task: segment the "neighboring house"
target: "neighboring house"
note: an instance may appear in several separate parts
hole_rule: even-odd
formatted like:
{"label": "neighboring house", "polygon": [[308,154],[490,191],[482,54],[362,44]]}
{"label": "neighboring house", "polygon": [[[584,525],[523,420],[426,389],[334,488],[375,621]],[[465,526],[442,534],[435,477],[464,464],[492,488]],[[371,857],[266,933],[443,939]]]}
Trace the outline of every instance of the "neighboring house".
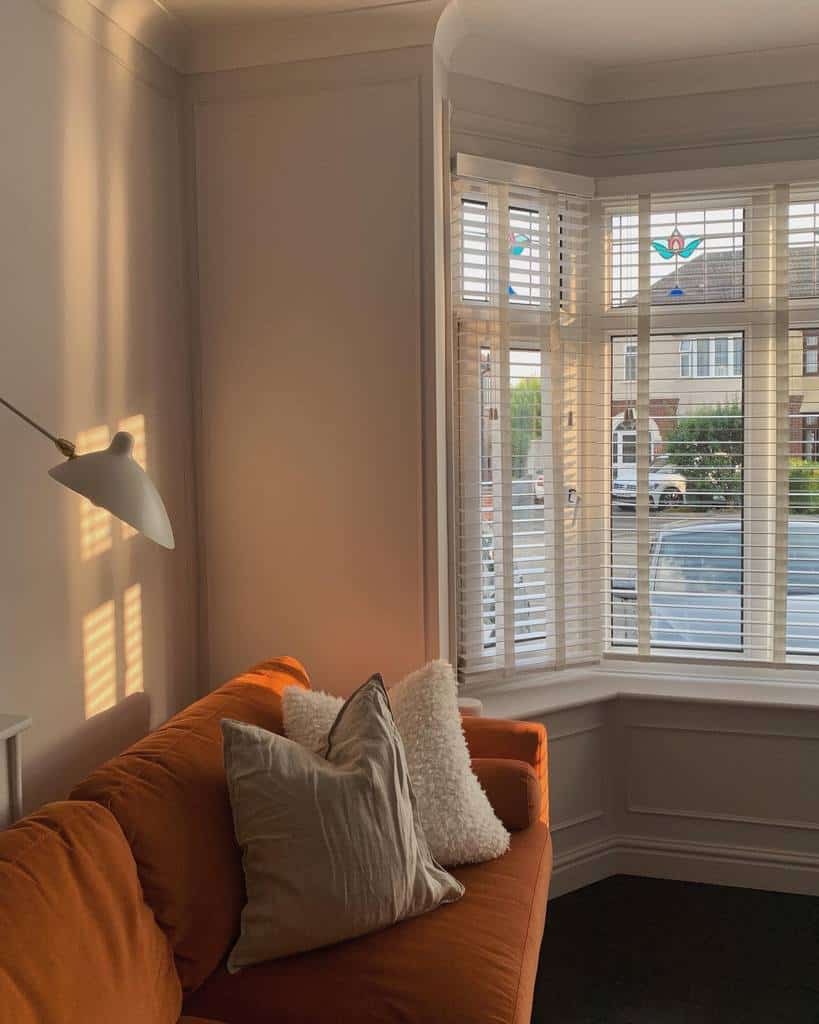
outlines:
{"label": "neighboring house", "polygon": [[[651,457],[663,453],[663,440],[680,419],[705,406],[743,401],[743,332],[727,330],[723,333],[654,333],[651,340],[650,397]],[[819,461],[819,327],[813,326],[790,331],[790,380],[791,456]],[[652,305],[668,307],[680,302],[668,294],[674,286],[684,291],[687,306],[702,300],[707,293],[709,303],[738,301],[743,298],[742,253],[711,253],[679,265],[679,269],[656,281],[652,287]],[[637,341],[632,334],[612,337],[612,461],[615,466],[636,460],[636,432],[634,418],[637,372]],[[819,291],[819,277],[815,250],[793,249],[791,255],[791,293],[796,297],[814,295]],[[620,308],[634,305],[631,297],[618,304]],[[737,319],[741,324],[744,313],[739,311]]]}

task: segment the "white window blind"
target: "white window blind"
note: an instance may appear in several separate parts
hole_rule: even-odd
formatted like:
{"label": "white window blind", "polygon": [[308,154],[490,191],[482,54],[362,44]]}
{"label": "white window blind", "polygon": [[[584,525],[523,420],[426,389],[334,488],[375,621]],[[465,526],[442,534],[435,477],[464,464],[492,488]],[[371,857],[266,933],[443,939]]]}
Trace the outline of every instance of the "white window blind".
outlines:
{"label": "white window blind", "polygon": [[593,466],[581,457],[588,442],[580,416],[590,363],[582,355],[587,342],[589,226],[588,201],[562,194],[458,179],[453,188],[453,234],[455,335],[457,356],[457,470],[459,663],[463,674],[488,673],[506,674],[534,667],[564,665],[594,656],[601,644],[601,529],[598,509],[596,534],[588,525],[595,514],[582,498]]}
{"label": "white window blind", "polygon": [[588,200],[557,193],[455,178],[453,185],[453,295],[456,361],[457,603],[460,673],[511,675],[530,669],[557,668],[607,656],[738,659],[768,664],[819,660],[819,186],[789,186]]}
{"label": "white window blind", "polygon": [[[636,343],[636,372],[629,376],[612,372],[609,379],[609,438],[611,495],[608,650],[648,656],[673,655],[727,657],[774,663],[819,657],[819,462],[815,462],[819,389],[812,381],[811,339],[819,322],[819,280],[816,273],[817,205],[810,191],[781,186],[730,193],[638,196],[606,204],[602,217],[601,256],[605,274],[602,319],[610,366],[617,367]],[[623,434],[634,439],[631,448],[623,447]]]}

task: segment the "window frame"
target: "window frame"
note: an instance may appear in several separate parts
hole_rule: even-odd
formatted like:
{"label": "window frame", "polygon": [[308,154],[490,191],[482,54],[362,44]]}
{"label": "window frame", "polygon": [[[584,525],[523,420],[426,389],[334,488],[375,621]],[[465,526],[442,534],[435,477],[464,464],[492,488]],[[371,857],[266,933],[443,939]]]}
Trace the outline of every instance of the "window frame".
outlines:
{"label": "window frame", "polygon": [[[721,380],[742,379],[742,359],[737,360],[737,350],[734,344],[729,353],[729,373],[721,374],[716,372],[717,365],[717,342],[731,340],[730,336],[742,333],[728,330],[720,333],[710,334],[706,332],[698,332],[690,337],[685,337],[680,340],[679,347],[679,375],[681,379],[692,380]],[[700,364],[700,354],[699,347],[684,351],[683,346],[695,341],[708,341],[708,347],[706,355],[708,373],[685,373],[683,368],[685,359],[691,360],[692,367],[698,371]]]}
{"label": "window frame", "polygon": [[[626,383],[634,383],[637,379],[637,342],[626,342],[624,353],[624,358],[623,381]],[[633,373],[629,373],[629,367],[633,365]]]}
{"label": "window frame", "polygon": [[[753,260],[748,257],[754,242],[753,230],[754,210],[750,195],[739,200],[740,188],[735,203],[742,211],[742,298],[701,302],[652,304],[652,310],[661,311],[662,323],[653,325],[652,334],[700,333],[710,335],[707,378],[717,380],[743,380],[743,394],[745,386],[744,375],[751,372],[744,358],[740,367],[733,351],[728,353],[730,373],[717,374],[716,343],[715,335],[720,333],[737,334],[750,340],[753,333],[753,311],[756,304]],[[774,676],[779,669],[766,660],[761,661],[728,652],[694,649],[690,651],[665,651],[652,648],[650,661],[645,664],[646,673],[662,673],[670,663],[701,664],[724,663],[728,670],[740,676],[754,670]],[[611,304],[610,271],[607,246],[600,281],[602,306],[596,313],[603,330],[595,333],[600,344],[610,346],[613,335],[634,334],[632,323],[637,313],[636,306]],[[797,312],[804,314],[811,327],[818,323],[819,295],[794,297],[789,302],[791,331],[798,330],[796,322]],[[605,642],[599,660],[602,666],[626,659],[632,663],[633,653],[611,649]],[[811,654],[804,661],[798,656],[789,656],[786,671],[803,668],[817,670],[817,655]],[[478,302],[455,297],[456,304],[483,310],[492,303],[488,296]],[[601,592],[601,603],[604,609],[611,596],[611,577],[604,574]],[[622,378],[625,383],[636,383],[636,376],[627,374],[629,357],[625,357]],[[804,356],[805,336],[803,332],[803,356],[801,368],[804,376],[819,377],[819,369],[807,373]],[[610,457],[613,432],[608,428],[603,432]],[[514,317],[526,309],[527,303],[515,303]],[[613,380],[612,367],[608,365],[605,370],[606,382]],[[694,372],[686,376],[693,381],[707,377]],[[606,212],[601,217],[601,235],[605,235]],[[728,209],[732,204],[720,202],[713,208]],[[592,235],[591,246],[602,244]],[[604,481],[601,489],[611,491]],[[551,669],[540,669],[541,675]]]}
{"label": "window frame", "polygon": [[[814,377],[819,376],[819,329],[802,329],[802,377]],[[808,370],[808,356],[809,352],[816,356],[816,368],[812,370]],[[808,338],[814,339],[815,344],[808,346]]]}
{"label": "window frame", "polygon": [[[717,200],[711,203],[704,203],[700,208],[705,214],[710,210],[736,209],[742,212],[740,295],[732,298],[677,302],[651,302],[651,308],[666,312],[682,310],[701,313],[715,308],[726,307],[733,308],[747,306],[749,299],[749,283],[753,274],[753,268],[749,268],[747,259],[749,224],[753,216],[753,198],[742,189],[738,189],[732,202]],[[606,246],[603,303],[603,315],[621,312],[626,314],[636,309],[636,305],[628,302],[613,303],[613,292],[615,277],[613,268],[612,235],[613,231],[612,220],[616,217],[636,216],[634,209],[612,205],[605,211],[603,232],[608,241]],[[652,210],[652,214],[666,212],[661,210]],[[670,207],[671,212],[680,212]],[[639,253],[639,238],[636,246]],[[622,281],[622,272],[618,277]]]}

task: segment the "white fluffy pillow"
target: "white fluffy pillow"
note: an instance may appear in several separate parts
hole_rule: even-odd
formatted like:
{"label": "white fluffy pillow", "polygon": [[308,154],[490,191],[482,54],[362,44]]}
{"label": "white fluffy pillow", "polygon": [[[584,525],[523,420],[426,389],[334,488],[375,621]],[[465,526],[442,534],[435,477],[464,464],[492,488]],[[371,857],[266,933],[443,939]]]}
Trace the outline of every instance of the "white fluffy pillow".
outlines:
{"label": "white fluffy pillow", "polygon": [[[427,841],[434,858],[443,866],[480,862],[498,857],[508,850],[509,834],[495,814],[470,765],[470,759],[457,704],[457,684],[451,665],[442,661],[435,661],[414,672],[388,691],[394,718],[404,744],[409,772]],[[319,754],[324,753],[328,733],[343,703],[343,699],[324,693],[289,686],[283,693],[283,715],[285,735]]]}

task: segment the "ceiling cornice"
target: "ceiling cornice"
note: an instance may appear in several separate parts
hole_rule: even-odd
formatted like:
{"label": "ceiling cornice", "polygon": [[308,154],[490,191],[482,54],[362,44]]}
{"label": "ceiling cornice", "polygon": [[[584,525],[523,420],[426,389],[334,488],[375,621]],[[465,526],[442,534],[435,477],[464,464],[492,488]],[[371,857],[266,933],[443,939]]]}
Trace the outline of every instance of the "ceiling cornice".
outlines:
{"label": "ceiling cornice", "polygon": [[439,20],[447,4],[447,0],[407,0],[385,6],[286,18],[270,18],[254,22],[238,22],[232,25],[202,26],[193,30],[188,72],[201,73],[317,59],[433,44]]}
{"label": "ceiling cornice", "polygon": [[642,99],[653,99],[814,82],[819,81],[819,45],[812,45],[603,68],[566,60],[507,40],[469,32],[455,49],[451,63],[452,71],[541,94],[591,105]]}
{"label": "ceiling cornice", "polygon": [[593,71],[587,102],[598,103],[733,91],[819,81],[819,45],[811,45],[756,51],[750,51],[680,60],[647,63]]}
{"label": "ceiling cornice", "polygon": [[202,73],[434,44],[453,72],[591,106],[627,101],[653,99],[819,82],[819,44],[605,68],[568,61],[494,35],[490,37],[471,31],[457,0],[398,0],[384,6],[360,8],[311,16],[269,18],[256,22],[236,21],[231,24],[191,26],[170,12],[161,0],[39,0],[43,4],[98,35],[124,33],[168,67],[182,73]]}
{"label": "ceiling cornice", "polygon": [[[165,64],[179,72],[187,71],[190,34],[186,24],[168,10],[160,0],[81,0],[91,5],[109,21],[151,52]],[[72,0],[48,0],[54,6],[66,5]]]}

